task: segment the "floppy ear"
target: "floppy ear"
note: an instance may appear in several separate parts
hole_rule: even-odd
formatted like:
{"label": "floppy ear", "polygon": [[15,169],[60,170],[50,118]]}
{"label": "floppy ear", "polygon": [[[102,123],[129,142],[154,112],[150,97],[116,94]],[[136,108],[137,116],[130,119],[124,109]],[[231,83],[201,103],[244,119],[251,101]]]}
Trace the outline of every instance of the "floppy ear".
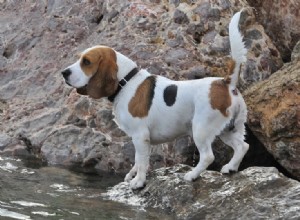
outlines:
{"label": "floppy ear", "polygon": [[77,88],[76,89],[77,93],[81,95],[88,95],[87,92],[87,86],[83,86],[85,87]]}
{"label": "floppy ear", "polygon": [[117,74],[118,68],[116,62],[116,55],[114,51],[112,49],[108,48],[101,48],[101,53],[100,57],[97,71],[92,77],[89,81],[88,85],[87,86],[87,94],[91,97],[97,99],[110,96],[117,90],[118,84]]}

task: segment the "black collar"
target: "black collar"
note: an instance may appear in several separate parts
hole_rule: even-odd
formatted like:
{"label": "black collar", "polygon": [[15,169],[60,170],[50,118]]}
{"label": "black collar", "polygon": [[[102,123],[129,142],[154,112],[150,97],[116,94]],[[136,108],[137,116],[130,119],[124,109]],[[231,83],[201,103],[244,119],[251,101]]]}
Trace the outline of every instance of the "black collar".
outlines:
{"label": "black collar", "polygon": [[108,97],[108,100],[111,102],[113,102],[115,98],[123,87],[124,87],[129,80],[139,72],[139,69],[136,67],[130,71],[124,78],[119,81],[117,89],[114,94]]}

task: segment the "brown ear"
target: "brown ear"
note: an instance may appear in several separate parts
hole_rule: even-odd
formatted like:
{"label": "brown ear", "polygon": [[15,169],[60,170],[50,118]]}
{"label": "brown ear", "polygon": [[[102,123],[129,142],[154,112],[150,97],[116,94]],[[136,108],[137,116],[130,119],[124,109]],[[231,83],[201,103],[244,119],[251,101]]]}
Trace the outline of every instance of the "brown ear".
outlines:
{"label": "brown ear", "polygon": [[101,52],[98,69],[97,71],[92,77],[89,81],[88,85],[87,86],[87,94],[91,97],[97,99],[110,96],[115,92],[118,86],[118,82],[117,75],[118,68],[116,62],[116,55],[114,51],[112,49],[108,48],[100,48]]}
{"label": "brown ear", "polygon": [[76,89],[77,93],[81,95],[87,95],[87,86],[83,86],[85,87],[77,88]]}

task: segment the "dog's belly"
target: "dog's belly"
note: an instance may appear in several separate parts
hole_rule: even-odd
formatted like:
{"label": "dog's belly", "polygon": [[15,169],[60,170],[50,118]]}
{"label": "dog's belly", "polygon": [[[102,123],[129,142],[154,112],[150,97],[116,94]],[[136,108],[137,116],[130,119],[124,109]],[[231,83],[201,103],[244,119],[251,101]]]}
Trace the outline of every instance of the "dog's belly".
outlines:
{"label": "dog's belly", "polygon": [[150,143],[154,145],[159,144],[160,144],[173,141],[174,140],[177,138],[188,135],[190,134],[187,132],[182,132],[180,133],[176,133],[175,135],[175,133],[171,135],[169,134],[152,134],[150,138]]}
{"label": "dog's belly", "polygon": [[190,121],[186,122],[182,122],[177,121],[166,124],[159,123],[152,127],[150,131],[150,140],[151,144],[159,144],[172,141],[179,137],[189,135],[193,134],[192,133],[192,128],[191,123]]}

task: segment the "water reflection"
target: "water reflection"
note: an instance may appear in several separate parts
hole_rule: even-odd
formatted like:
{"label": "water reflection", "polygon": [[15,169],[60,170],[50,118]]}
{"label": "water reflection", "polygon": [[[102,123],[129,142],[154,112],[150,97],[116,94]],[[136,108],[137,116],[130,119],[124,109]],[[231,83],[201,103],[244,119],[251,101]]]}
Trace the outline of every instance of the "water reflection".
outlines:
{"label": "water reflection", "polygon": [[172,218],[156,211],[146,210],[138,206],[127,206],[123,204],[111,201],[105,200],[103,196],[107,189],[122,181],[123,177],[106,173],[90,173],[88,174],[56,167],[48,167],[41,164],[28,166],[28,160],[26,163],[18,159],[0,157],[0,219],[4,218],[11,219],[103,219],[170,219]]}

